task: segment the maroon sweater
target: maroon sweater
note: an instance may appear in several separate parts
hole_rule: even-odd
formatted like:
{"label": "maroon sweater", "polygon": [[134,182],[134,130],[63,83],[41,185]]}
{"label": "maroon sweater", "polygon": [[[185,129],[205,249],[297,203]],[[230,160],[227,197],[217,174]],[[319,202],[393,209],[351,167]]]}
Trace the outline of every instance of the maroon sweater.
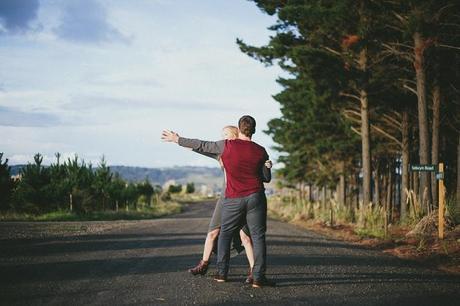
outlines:
{"label": "maroon sweater", "polygon": [[263,167],[266,160],[268,160],[268,155],[265,149],[254,142],[237,139],[235,140],[224,140],[215,142],[203,141],[195,139],[191,139],[180,137],[178,143],[182,146],[191,148],[198,151],[209,153],[220,154],[225,168],[227,180],[225,195],[228,198],[233,198],[244,197],[257,192],[264,190],[262,178]]}

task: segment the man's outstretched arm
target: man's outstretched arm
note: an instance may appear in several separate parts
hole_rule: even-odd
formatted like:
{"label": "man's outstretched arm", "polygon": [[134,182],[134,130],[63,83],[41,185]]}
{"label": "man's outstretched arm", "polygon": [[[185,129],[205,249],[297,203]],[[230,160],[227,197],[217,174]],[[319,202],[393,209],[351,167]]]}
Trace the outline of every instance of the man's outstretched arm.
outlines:
{"label": "man's outstretched arm", "polygon": [[176,133],[168,130],[164,130],[161,137],[163,141],[171,142],[175,142],[181,146],[191,148],[196,151],[202,152],[204,153],[219,154],[219,155],[223,153],[225,145],[225,141],[223,140],[215,142],[211,141],[205,141],[197,139],[193,139],[181,137]]}

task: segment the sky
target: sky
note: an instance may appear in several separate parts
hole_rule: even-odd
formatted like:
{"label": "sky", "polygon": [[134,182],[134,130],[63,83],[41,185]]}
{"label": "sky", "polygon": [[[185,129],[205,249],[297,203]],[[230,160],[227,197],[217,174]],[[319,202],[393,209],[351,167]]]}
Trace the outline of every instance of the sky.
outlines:
{"label": "sky", "polygon": [[150,167],[192,166],[216,166],[216,162],[170,143],[160,141],[161,130],[168,129],[178,132],[181,136],[209,140],[219,140],[223,125],[235,124],[242,115],[249,114],[257,119],[257,130],[253,140],[266,147],[273,160],[276,154],[271,148],[274,144],[270,137],[263,133],[269,120],[280,115],[279,106],[271,96],[281,90],[275,79],[282,74],[278,67],[267,67],[241,52],[236,43],[236,37],[254,45],[266,44],[271,33],[266,28],[275,23],[275,18],[262,13],[253,2],[245,0],[64,0],[0,0],[0,149],[11,165],[31,162],[35,153],[43,153],[45,165],[53,162],[58,151],[66,158],[76,155],[96,165],[103,154],[110,165],[120,165]]}

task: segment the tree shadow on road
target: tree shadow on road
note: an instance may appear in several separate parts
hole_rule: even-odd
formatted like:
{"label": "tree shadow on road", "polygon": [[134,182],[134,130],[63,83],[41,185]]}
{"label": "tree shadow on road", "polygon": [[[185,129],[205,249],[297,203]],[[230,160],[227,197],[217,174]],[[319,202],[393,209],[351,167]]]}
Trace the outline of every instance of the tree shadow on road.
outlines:
{"label": "tree shadow on road", "polygon": [[[197,245],[203,245],[206,236],[206,232],[197,232],[193,233],[170,233],[148,234],[103,234],[89,235],[74,237],[51,237],[40,239],[29,239],[7,240],[2,242],[2,247],[3,251],[0,255],[0,258],[10,257],[24,255],[43,256],[51,254],[97,251],[107,251],[128,250],[164,247],[177,247]],[[308,248],[335,248],[368,250],[368,248],[332,240],[317,240],[305,239],[305,237],[280,235],[270,235],[267,241],[268,247],[274,246]]]}
{"label": "tree shadow on road", "polygon": [[460,285],[460,278],[454,275],[438,274],[438,275],[418,273],[409,274],[403,273],[380,272],[376,271],[371,273],[344,273],[338,274],[323,272],[325,273],[311,273],[307,274],[303,273],[284,273],[281,275],[270,275],[277,279],[277,287],[287,287],[319,285],[360,284],[384,284],[395,283],[411,285],[423,283],[427,284],[431,283],[438,284],[443,283],[445,284]]}
{"label": "tree shadow on road", "polygon": [[[389,258],[380,258],[360,256],[295,256],[291,255],[279,256],[269,256],[269,269],[278,270],[279,274],[274,276],[280,280],[280,286],[300,286],[323,282],[335,283],[360,282],[382,282],[386,281],[401,282],[450,282],[460,285],[460,278],[456,276],[429,273],[423,270],[416,270],[398,273],[403,269],[414,268],[415,266],[408,266],[406,262]],[[3,264],[0,268],[0,283],[16,282],[21,283],[76,280],[87,279],[104,279],[121,276],[182,272],[186,274],[186,270],[195,264],[200,254],[154,256],[147,253],[137,257],[82,260],[68,260],[60,262],[28,263],[19,264],[15,263]],[[231,259],[231,272],[245,271],[247,265],[244,257],[240,255],[239,259]],[[321,276],[311,277],[310,268],[311,272],[321,270]],[[306,271],[303,273],[291,273],[292,269]],[[368,270],[364,272],[359,272],[360,268]],[[373,273],[367,272],[369,269],[375,269]]]}
{"label": "tree shadow on road", "polygon": [[44,256],[64,254],[103,251],[126,251],[140,249],[168,248],[188,246],[201,245],[204,243],[204,238],[177,238],[174,236],[169,239],[159,239],[154,237],[144,238],[140,240],[132,238],[128,240],[120,239],[108,239],[92,241],[93,240],[82,240],[61,242],[51,241],[46,242],[36,241],[27,245],[12,247],[5,246],[0,257],[1,258],[19,256]]}

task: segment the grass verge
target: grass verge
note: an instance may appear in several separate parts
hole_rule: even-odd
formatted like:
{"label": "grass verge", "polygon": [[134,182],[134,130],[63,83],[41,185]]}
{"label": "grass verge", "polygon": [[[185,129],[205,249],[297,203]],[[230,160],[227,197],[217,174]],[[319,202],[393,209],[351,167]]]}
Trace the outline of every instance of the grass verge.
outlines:
{"label": "grass verge", "polygon": [[[407,237],[406,234],[415,226],[416,222],[407,222],[403,224],[389,226],[388,234],[386,238],[383,229],[383,221],[384,212],[376,207],[369,206],[363,212],[357,211],[349,211],[340,208],[329,202],[326,206],[315,203],[300,203],[295,201],[287,202],[275,197],[268,200],[268,216],[274,219],[291,223],[311,231],[319,233],[331,238],[347,241],[351,243],[382,251],[404,259],[414,260],[441,270],[451,273],[460,274],[460,225],[446,233],[445,240],[439,240],[436,235],[421,237]],[[360,215],[365,226],[358,226],[356,222]],[[331,225],[331,207],[333,212],[333,221]]]}
{"label": "grass verge", "polygon": [[74,212],[66,211],[58,211],[37,215],[21,213],[15,213],[9,212],[0,214],[0,221],[101,221],[124,220],[134,220],[153,219],[180,212],[182,207],[180,203],[173,201],[156,204],[153,208],[144,208],[136,210],[124,211],[126,210],[112,211],[98,211],[81,214],[78,214]]}

